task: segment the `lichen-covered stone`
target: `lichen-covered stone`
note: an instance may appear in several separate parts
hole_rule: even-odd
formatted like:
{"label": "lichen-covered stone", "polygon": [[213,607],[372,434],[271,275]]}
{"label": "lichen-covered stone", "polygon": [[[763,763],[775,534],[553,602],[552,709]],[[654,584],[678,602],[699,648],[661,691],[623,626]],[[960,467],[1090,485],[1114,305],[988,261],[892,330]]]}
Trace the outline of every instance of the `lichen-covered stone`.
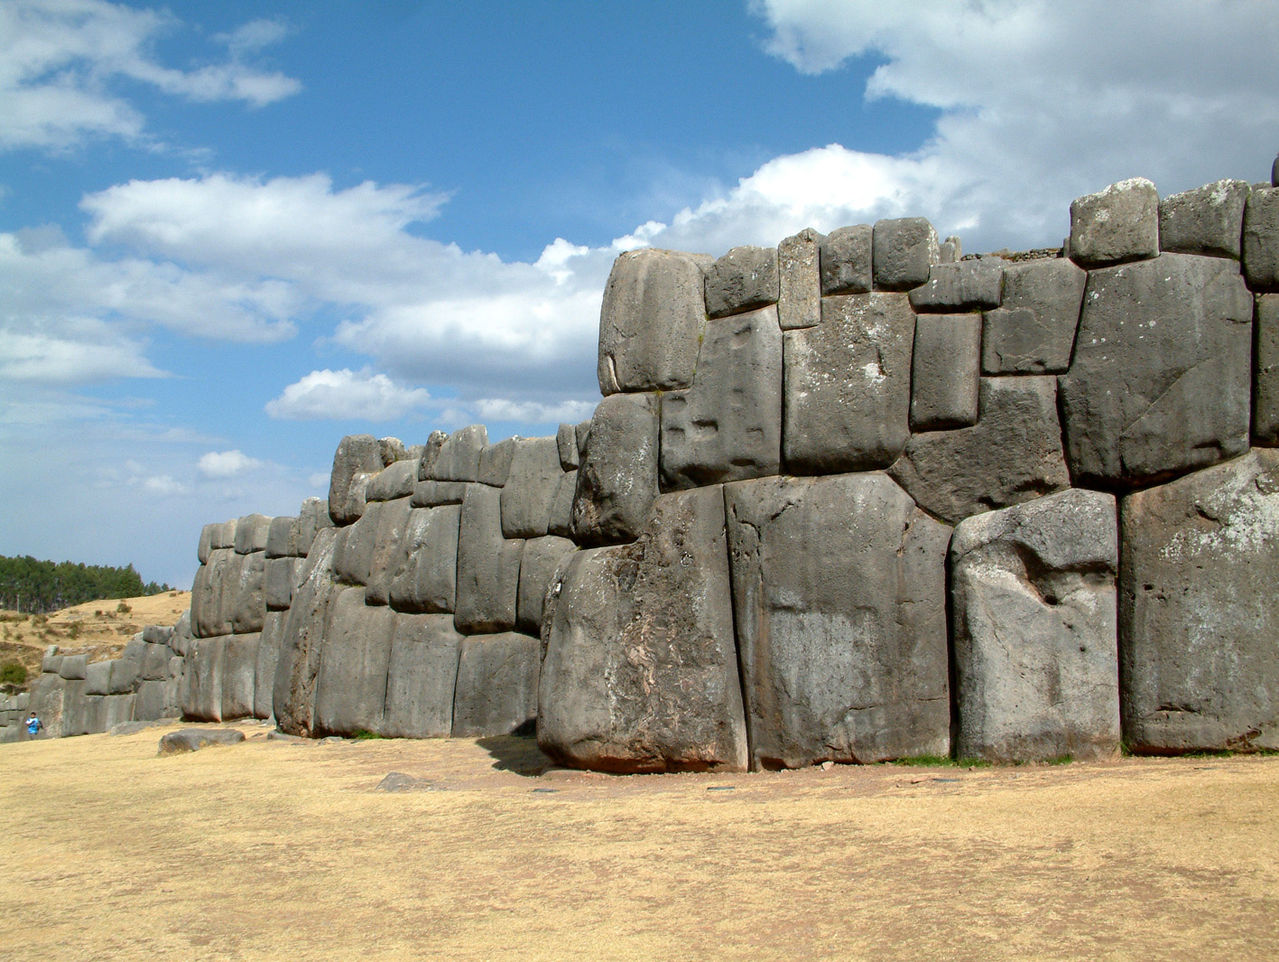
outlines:
{"label": "lichen-covered stone", "polygon": [[1159,203],[1160,246],[1163,251],[1240,258],[1243,214],[1250,191],[1249,183],[1239,180],[1221,180],[1214,183],[1168,196]]}
{"label": "lichen-covered stone", "polygon": [[706,311],[709,317],[714,318],[757,309],[777,302],[779,286],[778,277],[778,252],[771,248],[743,246],[733,248],[713,263],[706,271],[705,280]]}
{"label": "lichen-covered stone", "polygon": [[823,239],[821,234],[811,228],[807,228],[781,241],[777,249],[779,280],[778,319],[782,330],[802,329],[814,326],[820,322],[821,312],[820,246]]}
{"label": "lichen-covered stone", "polygon": [[1098,193],[1083,196],[1072,202],[1070,209],[1071,228],[1069,246],[1071,259],[1086,267],[1097,267],[1144,258],[1153,258],[1159,253],[1159,198],[1154,184],[1143,178],[1134,178],[1111,185]]}
{"label": "lichen-covered stone", "polygon": [[866,293],[872,289],[872,240],[873,230],[871,226],[863,224],[839,228],[824,237],[819,246],[821,289],[823,295]]}

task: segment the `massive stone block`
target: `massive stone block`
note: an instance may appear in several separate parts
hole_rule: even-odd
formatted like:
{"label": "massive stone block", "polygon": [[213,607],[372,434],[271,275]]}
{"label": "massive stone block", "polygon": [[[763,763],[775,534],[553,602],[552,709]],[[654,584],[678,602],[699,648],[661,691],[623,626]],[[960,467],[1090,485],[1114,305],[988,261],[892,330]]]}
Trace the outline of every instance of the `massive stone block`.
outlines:
{"label": "massive stone block", "polygon": [[1015,504],[1068,487],[1071,481],[1063,456],[1053,377],[982,378],[979,387],[979,423],[969,428],[915,434],[900,458],[888,472],[926,510],[952,525],[970,515]]}
{"label": "massive stone block", "polygon": [[1255,448],[1248,455],[1126,497],[1121,504],[1120,645],[1124,737],[1131,750],[1148,753],[1279,747],[1279,525],[1279,451]]}
{"label": "massive stone block", "polygon": [[997,258],[983,258],[950,264],[935,264],[931,266],[927,281],[909,292],[909,302],[916,312],[934,312],[951,313],[965,311],[992,309],[1000,305],[1002,270],[1002,262]]}
{"label": "massive stone block", "polygon": [[545,594],[561,561],[577,547],[572,541],[561,537],[547,536],[525,541],[521,557],[516,626],[518,630],[535,636],[540,634],[543,617],[543,603]]}
{"label": "massive stone block", "polygon": [[240,555],[236,559],[238,563],[228,566],[227,573],[237,575],[236,581],[225,586],[233,592],[234,604],[230,611],[231,630],[236,633],[250,633],[260,631],[266,611],[265,586],[265,551],[257,550],[250,554]]}
{"label": "massive stone block", "polygon": [[557,451],[563,472],[575,471],[580,463],[580,455],[576,441],[576,425],[561,423],[558,428],[556,436]]}
{"label": "massive stone block", "polygon": [[899,456],[909,436],[911,358],[916,318],[903,294],[874,293],[831,297],[822,299],[822,322],[815,328],[785,332],[783,456],[786,469],[797,474],[822,474],[887,467]]}
{"label": "massive stone block", "polygon": [[393,463],[368,479],[365,494],[367,501],[389,501],[410,496],[417,481],[418,462],[404,460]]}
{"label": "massive stone block", "polygon": [[299,557],[305,557],[309,552],[318,532],[324,528],[331,527],[333,523],[326,500],[318,498],[306,498],[301,505],[298,518],[296,553]]}
{"label": "massive stone block", "polygon": [[872,289],[872,228],[869,224],[837,228],[821,240],[819,252],[821,291],[822,295],[865,293]]}
{"label": "massive stone block", "polygon": [[443,505],[437,507],[412,509],[405,531],[407,561],[403,569],[391,583],[389,597],[391,606],[401,612],[453,612],[455,605],[460,505]]}
{"label": "massive stone block", "polygon": [[563,764],[621,772],[693,770],[744,770],[747,764],[747,742],[735,651],[721,488],[711,487],[660,496],[653,506],[653,518],[633,544],[576,552],[564,567],[562,580],[548,591],[543,626],[545,645],[538,705],[538,741],[543,750]]}
{"label": "massive stone block", "polygon": [[290,606],[297,573],[302,563],[302,559],[295,557],[267,558],[265,566],[264,600],[268,612],[284,610]]}
{"label": "massive stone block", "polygon": [[958,721],[956,755],[1000,762],[1047,760],[1067,756],[1082,758],[1118,753],[1120,739],[1115,580],[1118,563],[1116,504],[1113,495],[1073,488],[1020,505],[966,519],[956,527],[951,547],[954,652]]}
{"label": "massive stone block", "polygon": [[273,705],[279,728],[288,734],[303,735],[310,734],[313,726],[315,683],[319,669],[331,603],[341,589],[334,581],[333,572],[334,545],[337,533],[332,527],[319,532],[306,561],[288,614],[273,687]]}
{"label": "massive stone block", "polygon": [[339,582],[349,585],[365,585],[369,578],[378,537],[381,515],[386,508],[386,502],[373,502],[368,505],[363,515],[341,533],[336,540],[334,558],[334,576]]}
{"label": "massive stone block", "polygon": [[753,767],[795,767],[823,761],[864,762],[924,754],[948,754],[950,725],[944,558],[951,529],[927,517],[896,484],[880,472],[813,479],[767,479],[726,485],[725,494],[734,604]]}
{"label": "massive stone block", "polygon": [[438,446],[429,445],[420,463],[419,479],[426,480],[474,482],[478,479],[482,454],[488,444],[487,429],[482,425],[472,425],[455,431],[439,442]]}
{"label": "massive stone block", "polygon": [[353,522],[363,514],[365,506],[365,486],[369,477],[382,469],[383,465],[378,441],[370,435],[351,435],[341,440],[335,453],[330,482],[328,501],[330,516],[335,524],[344,525]]}
{"label": "massive stone block", "polygon": [[266,558],[272,560],[287,557],[295,557],[305,553],[298,550],[298,529],[299,519],[291,516],[279,516],[271,519],[265,546]]}
{"label": "massive stone block", "polygon": [[537,638],[513,632],[472,636],[461,639],[453,711],[452,734],[456,737],[478,737],[527,731],[536,720],[540,646]]}
{"label": "massive stone block", "polygon": [[604,292],[600,321],[598,379],[601,392],[605,396],[621,392],[688,388],[696,365],[698,340],[706,319],[703,289],[705,269],[712,263],[709,257],[651,249],[622,253],[614,264]]}
{"label": "massive stone block", "polygon": [[180,701],[181,715],[190,720],[217,722],[222,720],[222,683],[226,637],[204,637],[195,639],[186,659],[185,682]]}
{"label": "massive stone block", "polygon": [[228,720],[236,718],[253,717],[255,713],[255,691],[260,633],[230,635],[225,639],[222,668],[221,693],[221,720]]}
{"label": "massive stone block", "polygon": [[111,693],[110,678],[112,663],[108,660],[87,665],[86,673],[86,693],[92,695],[106,695]]}
{"label": "massive stone block", "polygon": [[466,634],[507,631],[515,626],[518,588],[519,564],[523,541],[502,538],[500,490],[477,484],[468,489],[460,514],[455,612],[455,626]]}
{"label": "massive stone block", "polygon": [[931,266],[939,262],[939,246],[936,231],[926,219],[917,216],[877,221],[873,229],[873,271],[875,287],[882,290],[904,291],[927,282]]}
{"label": "massive stone block", "polygon": [[287,623],[288,614],[280,610],[267,613],[258,644],[253,687],[254,697],[252,714],[259,719],[273,718],[274,679],[284,639],[284,633]]}
{"label": "massive stone block", "polygon": [[1279,188],[1253,190],[1248,198],[1243,219],[1242,254],[1243,271],[1249,286],[1255,291],[1279,291]]}
{"label": "massive stone block", "polygon": [[1255,444],[1279,447],[1279,294],[1260,295],[1256,300],[1254,355],[1255,371],[1253,397],[1253,436]]}
{"label": "massive stone block", "polygon": [[1020,264],[1010,264],[1004,269],[1001,306],[985,313],[983,329],[983,372],[990,375],[1011,374],[1063,373],[1069,368],[1087,274],[1066,258],[1047,258]]}
{"label": "massive stone block", "polygon": [[1159,203],[1160,246],[1163,251],[1240,258],[1243,214],[1250,191],[1249,184],[1240,180],[1221,180],[1214,183],[1168,196]]}
{"label": "massive stone block", "polygon": [[708,322],[692,388],[666,393],[661,400],[661,482],[666,489],[678,489],[779,473],[781,448],[783,337],[774,307]]}
{"label": "massive stone block", "polygon": [[1069,241],[1070,258],[1083,266],[1096,267],[1144,258],[1153,258],[1159,253],[1159,200],[1155,185],[1145,178],[1133,178],[1112,185],[1097,193],[1081,197],[1072,202],[1070,209],[1071,230]]}
{"label": "massive stone block", "polygon": [[788,330],[812,327],[820,322],[821,312],[820,247],[823,236],[809,227],[781,241],[777,249],[779,280],[778,318],[782,330]]}
{"label": "massive stone block", "polygon": [[733,248],[707,268],[705,279],[706,313],[713,318],[756,309],[777,302],[779,294],[778,267],[778,253],[776,249],[746,246]]}
{"label": "massive stone block", "polygon": [[962,314],[921,315],[917,317],[913,350],[910,425],[915,432],[970,426],[976,422],[978,414],[981,332],[981,314]]}
{"label": "massive stone block", "polygon": [[514,447],[508,478],[501,492],[501,520],[503,536],[507,538],[532,538],[547,535],[556,488],[563,471],[560,462],[559,447],[555,437],[543,437],[530,439],[519,439]]}
{"label": "massive stone block", "polygon": [[244,555],[265,550],[267,540],[272,519],[260,514],[251,514],[238,519],[236,523],[236,529],[234,550],[237,554]]}
{"label": "massive stone block", "polygon": [[660,407],[656,394],[606,396],[599,404],[592,419],[589,442],[577,478],[573,507],[573,537],[579,544],[598,545],[632,540],[647,521],[652,503],[658,492]]}
{"label": "massive stone block", "polygon": [[1103,487],[1148,484],[1242,453],[1248,447],[1252,303],[1234,261],[1166,253],[1153,260],[1090,272],[1073,360],[1069,372],[1060,379],[1067,454],[1076,484]]}
{"label": "massive stone block", "polygon": [[[192,585],[191,618],[192,630],[197,637],[211,637],[231,633],[230,613],[223,599],[228,594],[234,594],[234,590],[229,590],[233,580],[228,569],[237,564],[237,558],[231,548],[215,548],[210,551],[208,561],[197,569]],[[238,571],[234,579],[238,585]]]}
{"label": "massive stone block", "polygon": [[453,708],[460,647],[463,637],[455,630],[451,616],[435,614],[396,614],[387,671],[385,705],[381,733],[389,737],[447,737],[452,731]]}
{"label": "massive stone block", "polygon": [[392,636],[397,616],[387,607],[365,605],[363,589],[353,587],[342,590],[333,604],[315,689],[314,734],[352,735],[359,730],[378,732],[382,729]]}
{"label": "massive stone block", "polygon": [[408,562],[406,532],[412,508],[408,496],[382,503],[366,585],[366,602],[371,605],[384,605],[388,603],[391,584],[406,570]]}

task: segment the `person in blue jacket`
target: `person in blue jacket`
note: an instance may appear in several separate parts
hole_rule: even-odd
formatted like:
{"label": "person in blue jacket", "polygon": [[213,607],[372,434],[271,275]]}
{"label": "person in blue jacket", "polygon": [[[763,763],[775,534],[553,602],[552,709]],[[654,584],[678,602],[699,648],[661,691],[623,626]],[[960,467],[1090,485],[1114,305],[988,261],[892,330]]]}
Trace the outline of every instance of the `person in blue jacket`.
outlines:
{"label": "person in blue jacket", "polygon": [[30,738],[35,738],[39,731],[44,727],[37,715],[33,710],[29,715],[25,723],[26,730]]}

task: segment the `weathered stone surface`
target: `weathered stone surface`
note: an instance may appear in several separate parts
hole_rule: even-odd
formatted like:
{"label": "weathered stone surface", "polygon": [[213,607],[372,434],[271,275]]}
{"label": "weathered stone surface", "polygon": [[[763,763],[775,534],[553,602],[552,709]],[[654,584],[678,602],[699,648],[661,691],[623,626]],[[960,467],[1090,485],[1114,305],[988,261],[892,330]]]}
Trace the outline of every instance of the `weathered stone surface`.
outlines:
{"label": "weathered stone surface", "polygon": [[196,638],[186,658],[184,685],[180,698],[181,713],[184,718],[205,721],[221,721],[223,671],[226,636]]}
{"label": "weathered stone surface", "polygon": [[142,634],[143,640],[146,644],[167,645],[171,638],[174,630],[173,626],[153,625],[144,626]]}
{"label": "weathered stone surface", "polygon": [[1256,291],[1279,291],[1279,188],[1252,190],[1246,205],[1243,221],[1242,254],[1243,271],[1249,287]]}
{"label": "weathered stone surface", "polygon": [[568,538],[573,538],[573,507],[577,481],[577,469],[562,474],[556,484],[555,493],[553,497],[548,526],[548,534]]}
{"label": "weathered stone surface", "polygon": [[445,505],[432,508],[416,508],[411,512],[406,529],[407,564],[391,584],[389,598],[391,606],[401,612],[452,612],[455,605],[460,505]]}
{"label": "weathered stone surface", "polygon": [[211,729],[183,729],[167,733],[159,741],[159,754],[163,755],[192,752],[211,746],[236,744],[245,740],[243,732],[233,730]]}
{"label": "weathered stone surface", "polygon": [[274,710],[273,702],[275,673],[283,643],[283,636],[287,621],[287,613],[278,611],[268,613],[259,639],[255,666],[254,687],[253,716],[262,719],[273,718]]}
{"label": "weathered stone surface", "polygon": [[1124,737],[1132,751],[1150,753],[1279,747],[1279,574],[1279,450],[1255,449],[1245,456],[1124,498],[1121,508],[1122,554],[1119,595]]}
{"label": "weathered stone surface", "polygon": [[138,648],[132,651],[127,648],[122,656],[109,662],[111,666],[108,694],[115,695],[126,694],[133,691],[139,678],[143,655],[144,644],[139,644]]}
{"label": "weathered stone surface", "polygon": [[939,246],[936,231],[926,219],[918,217],[879,220],[873,227],[873,274],[875,287],[884,290],[903,291],[927,282],[931,266],[939,262]]}
{"label": "weathered stone surface", "polygon": [[228,565],[227,576],[236,575],[236,580],[225,587],[230,590],[224,593],[224,600],[227,594],[232,594],[234,605],[230,612],[231,630],[236,633],[260,632],[266,611],[265,590],[265,551],[259,550],[249,554],[237,556],[238,564]]}
{"label": "weathered stone surface", "polygon": [[557,483],[563,474],[556,437],[519,439],[515,446],[511,461],[509,476],[500,496],[502,534],[507,538],[532,538],[547,535]]}
{"label": "weathered stone surface", "polygon": [[1214,183],[1168,196],[1159,203],[1160,248],[1165,251],[1228,257],[1236,259],[1240,257],[1243,214],[1250,191],[1248,183],[1240,180],[1221,180]]}
{"label": "weathered stone surface", "polygon": [[1002,265],[998,258],[982,258],[950,264],[934,264],[930,269],[927,281],[909,292],[909,302],[916,312],[954,312],[992,309],[1000,305],[1002,274]]}
{"label": "weathered stone surface", "polygon": [[660,407],[656,394],[606,396],[598,405],[594,414],[586,453],[578,472],[573,508],[573,537],[580,544],[605,544],[633,540],[647,520],[652,503],[658,492]]}
{"label": "weathered stone surface", "polygon": [[222,548],[233,549],[235,545],[237,522],[235,518],[221,523],[214,528],[211,539],[211,549],[218,549]]}
{"label": "weathered stone surface", "polygon": [[273,687],[273,705],[279,728],[289,734],[310,735],[313,723],[315,679],[318,673],[331,603],[341,589],[334,581],[332,568],[337,530],[329,528],[319,532],[302,572],[287,619]]}
{"label": "weathered stone surface", "polygon": [[478,471],[478,481],[493,486],[501,487],[507,483],[518,438],[508,438],[494,444],[487,445],[481,453]]}
{"label": "weathered stone surface", "polygon": [[912,359],[912,383],[910,424],[912,431],[927,431],[969,426],[977,422],[981,334],[981,315],[968,314],[921,315],[917,317]]}
{"label": "weathered stone surface", "polygon": [[240,558],[229,548],[215,548],[210,551],[209,560],[198,568],[193,580],[191,604],[191,627],[196,637],[211,637],[230,633],[235,594],[238,589]]}
{"label": "weathered stone surface", "polygon": [[106,695],[110,693],[110,677],[112,665],[110,661],[103,661],[87,665],[85,677],[86,681],[86,693],[92,695]]}
{"label": "weathered stone surface", "polygon": [[1256,298],[1254,357],[1255,371],[1253,397],[1253,438],[1256,445],[1279,446],[1279,294],[1268,294]]}
{"label": "weathered stone surface", "polygon": [[706,319],[703,290],[703,269],[712,263],[709,257],[651,249],[624,252],[615,261],[604,293],[600,320],[598,379],[601,393],[606,396],[620,392],[680,389],[690,385],[697,357],[698,338]]}
{"label": "weathered stone surface", "polygon": [[404,497],[393,501],[384,502],[379,518],[365,595],[366,603],[372,605],[384,605],[388,603],[391,585],[402,575],[408,564],[408,543],[405,537],[412,508],[408,497]]}
{"label": "weathered stone surface", "polygon": [[452,731],[453,704],[462,635],[455,631],[451,616],[435,614],[396,614],[387,673],[385,709],[381,733],[390,737],[447,737]]}
{"label": "weathered stone surface", "polygon": [[865,762],[922,754],[948,754],[949,709],[944,558],[950,530],[919,511],[903,491],[881,472],[810,479],[764,479],[725,486],[733,597],[754,768],[796,767],[824,761]]}
{"label": "weathered stone surface", "polygon": [[530,727],[537,717],[540,642],[537,638],[513,632],[468,637],[461,640],[454,702],[452,734],[456,737],[472,737],[507,734]]}
{"label": "weathered stone surface", "polygon": [[784,400],[783,455],[787,470],[799,474],[819,474],[887,467],[897,458],[909,437],[911,359],[915,319],[904,294],[874,293],[822,298],[822,323],[814,328],[784,333]]}
{"label": "weathered stone surface", "polygon": [[558,426],[556,437],[557,451],[560,461],[562,471],[567,472],[576,470],[580,463],[580,455],[576,440],[577,429],[575,425],[563,423]]}
{"label": "weathered stone surface", "polygon": [[1098,193],[1083,196],[1072,202],[1070,209],[1071,227],[1069,249],[1071,259],[1085,267],[1097,267],[1144,258],[1153,258],[1159,253],[1159,198],[1154,184],[1143,178],[1134,178],[1111,185]]}
{"label": "weathered stone surface", "polygon": [[340,533],[336,541],[334,556],[334,574],[337,581],[349,585],[363,585],[367,583],[371,569],[381,515],[386,508],[386,502],[374,502],[368,505],[363,516]]}
{"label": "weathered stone surface", "polygon": [[545,643],[538,707],[538,741],[545,752],[562,764],[624,772],[678,770],[743,770],[747,764],[747,741],[735,651],[721,488],[710,487],[660,496],[654,504],[652,520],[634,544],[576,552],[564,567],[562,579],[548,591],[543,627]]}
{"label": "weathered stone surface", "polygon": [[380,732],[383,720],[392,635],[397,617],[389,608],[368,606],[364,602],[364,592],[358,588],[349,588],[342,591],[334,601],[316,685],[314,735],[351,735],[360,730]]}
{"label": "weathered stone surface", "polygon": [[370,478],[366,486],[366,501],[388,501],[409,497],[412,493],[417,480],[417,462],[404,460],[394,462]]}
{"label": "weathered stone surface", "polygon": [[298,550],[297,540],[298,518],[289,516],[278,516],[271,519],[265,546],[267,560],[288,557],[296,557],[305,553]]}
{"label": "weathered stone surface", "polygon": [[155,720],[167,717],[164,693],[165,683],[160,680],[148,680],[140,683],[135,698],[133,716],[138,722]]}
{"label": "weathered stone surface", "polygon": [[432,507],[452,504],[461,505],[464,496],[469,483],[456,481],[438,481],[428,480],[417,482],[411,501],[412,507]]}
{"label": "weathered stone surface", "polygon": [[294,557],[281,557],[265,560],[265,576],[264,599],[268,611],[277,611],[287,609],[290,605],[297,572],[301,567],[302,559]]}
{"label": "weathered stone surface", "polygon": [[502,535],[500,490],[481,485],[475,485],[469,488],[461,508],[459,533],[455,617],[455,626],[465,634],[507,631],[515,626],[519,565],[522,541],[504,539]]}
{"label": "weathered stone surface", "polygon": [[982,378],[979,387],[979,420],[973,427],[916,434],[910,439],[900,460],[889,469],[890,474],[923,509],[952,525],[968,516],[1019,503],[1069,487],[1070,481],[1063,454],[1056,402],[1054,377],[1024,377]]}
{"label": "weathered stone surface", "polygon": [[63,656],[59,666],[59,676],[66,680],[82,680],[86,678],[88,663],[88,656],[84,654]]}
{"label": "weathered stone surface", "polygon": [[197,552],[198,561],[202,565],[206,563],[212,548],[212,541],[215,530],[220,526],[217,524],[206,524],[202,528],[198,543]]}
{"label": "weathered stone surface", "polygon": [[783,240],[777,247],[779,278],[778,319],[782,330],[800,329],[816,326],[821,320],[821,300],[820,253],[823,235],[809,227]]}
{"label": "weathered stone surface", "polygon": [[1072,489],[1021,505],[968,518],[956,527],[951,547],[954,654],[958,716],[956,755],[1000,762],[1041,761],[1067,756],[1082,758],[1118,753],[1120,737],[1115,581],[1118,563],[1116,505],[1111,494]]}
{"label": "weathered stone surface", "polygon": [[[50,737],[65,735],[62,722],[64,690],[68,682],[55,673],[42,673],[32,684],[29,694],[29,710],[36,712]],[[77,681],[73,684],[83,685],[83,681]]]}
{"label": "weathered stone surface", "polygon": [[487,430],[483,425],[472,425],[453,432],[440,445],[434,455],[428,476],[431,480],[448,481],[474,481],[478,479],[481,455],[488,443]]}
{"label": "weathered stone surface", "polygon": [[678,489],[779,473],[781,452],[783,338],[774,307],[770,308],[710,321],[706,327],[694,383],[688,390],[668,392],[661,399],[661,482],[665,489]]}
{"label": "weathered stone surface", "polygon": [[101,713],[95,732],[106,732],[118,725],[124,724],[132,721],[134,716],[135,693],[108,695],[101,700]]}
{"label": "weathered stone surface", "polygon": [[1065,373],[1070,363],[1087,274],[1067,258],[1047,258],[1020,264],[1011,264],[1004,268],[1001,307],[985,313],[983,329],[983,372],[987,374]]}
{"label": "weathered stone surface", "polygon": [[305,557],[310,550],[318,531],[333,525],[326,500],[319,498],[307,498],[303,502],[299,510],[296,547],[298,556]]}
{"label": "weathered stone surface", "polygon": [[225,640],[222,669],[221,692],[221,720],[255,716],[255,691],[260,633],[230,635]]}
{"label": "weathered stone surface", "polygon": [[234,550],[237,554],[246,555],[252,552],[264,551],[272,519],[259,514],[252,514],[237,519]]}
{"label": "weathered stone surface", "polygon": [[580,459],[584,457],[589,439],[591,424],[591,419],[586,419],[575,426],[575,433],[579,457],[579,467],[580,465]]}
{"label": "weathered stone surface", "polygon": [[864,224],[839,228],[824,237],[819,246],[821,289],[823,295],[866,293],[872,289],[872,227]]}
{"label": "weathered stone surface", "polygon": [[946,264],[961,262],[963,254],[962,241],[958,236],[952,235],[945,238],[939,246],[939,263]]}
{"label": "weathered stone surface", "polygon": [[1232,260],[1166,253],[1153,260],[1090,272],[1073,360],[1069,372],[1060,379],[1068,458],[1076,484],[1102,487],[1147,484],[1242,453],[1248,447],[1252,302]]}
{"label": "weathered stone surface", "polygon": [[171,653],[166,644],[146,644],[139,671],[139,678],[145,681],[166,679],[168,673],[168,666]]}
{"label": "weathered stone surface", "polygon": [[519,631],[534,635],[539,635],[543,618],[543,602],[545,594],[561,561],[577,547],[572,541],[561,537],[547,536],[529,540],[524,543],[521,557],[516,626]]}
{"label": "weathered stone surface", "polygon": [[353,435],[345,437],[340,441],[334,457],[328,500],[330,516],[335,524],[344,525],[353,522],[363,514],[365,506],[365,486],[369,477],[384,468],[378,441],[370,435]]}
{"label": "weathered stone surface", "polygon": [[778,267],[778,253],[777,249],[746,246],[733,248],[708,267],[705,276],[705,292],[706,312],[710,318],[714,318],[757,309],[777,302],[779,294]]}
{"label": "weathered stone surface", "polygon": [[439,453],[448,437],[448,433],[435,429],[428,437],[418,461],[418,481],[425,480],[433,477],[434,464],[438,457]]}

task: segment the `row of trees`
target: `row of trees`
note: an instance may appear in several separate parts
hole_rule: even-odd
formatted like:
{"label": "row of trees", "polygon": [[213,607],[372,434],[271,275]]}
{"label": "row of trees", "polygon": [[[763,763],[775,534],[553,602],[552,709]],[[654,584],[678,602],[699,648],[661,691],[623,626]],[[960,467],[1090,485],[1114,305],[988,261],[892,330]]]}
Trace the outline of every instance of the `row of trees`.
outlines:
{"label": "row of trees", "polygon": [[132,563],[124,568],[108,566],[86,565],[82,563],[41,561],[30,556],[8,557],[0,555],[0,608],[39,614],[97,599],[115,599],[157,594],[172,590],[168,584],[144,583]]}

